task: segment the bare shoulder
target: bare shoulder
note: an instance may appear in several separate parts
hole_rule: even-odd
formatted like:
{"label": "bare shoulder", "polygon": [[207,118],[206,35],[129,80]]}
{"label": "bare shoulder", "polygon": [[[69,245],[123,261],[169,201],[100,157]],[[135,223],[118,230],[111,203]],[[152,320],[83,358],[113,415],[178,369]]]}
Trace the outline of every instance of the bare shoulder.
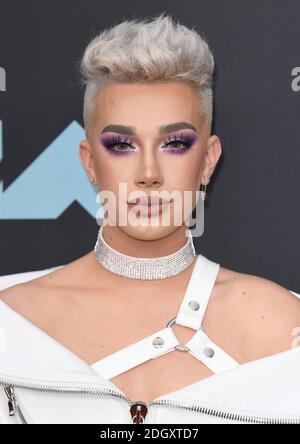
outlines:
{"label": "bare shoulder", "polygon": [[84,276],[86,276],[86,269],[91,253],[90,253],[69,263],[60,268],[26,282],[18,283],[0,291],[0,299],[7,304],[20,313],[31,318],[36,314],[47,317],[47,313],[50,315],[49,307],[53,307],[60,303],[66,302],[70,293],[74,294],[80,290],[80,282],[85,282]]}
{"label": "bare shoulder", "polygon": [[226,269],[222,269],[221,277],[221,285],[224,289],[221,295],[225,296],[225,312],[235,329],[243,344],[247,344],[248,356],[248,360],[253,359],[277,353],[291,349],[297,330],[299,333],[300,321],[300,299],[288,289],[273,281],[262,277],[249,274],[241,273]]}

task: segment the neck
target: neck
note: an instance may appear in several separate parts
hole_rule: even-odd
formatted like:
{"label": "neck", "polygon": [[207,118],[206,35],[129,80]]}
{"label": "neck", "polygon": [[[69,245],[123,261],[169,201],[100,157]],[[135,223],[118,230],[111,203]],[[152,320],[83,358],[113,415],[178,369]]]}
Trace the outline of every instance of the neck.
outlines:
{"label": "neck", "polygon": [[[173,232],[158,239],[151,239],[151,236],[147,239],[139,239],[135,238],[121,230],[118,226],[105,225],[103,228],[103,239],[114,249],[123,254],[130,256],[141,258],[156,258],[169,255],[175,252],[181,248],[186,244],[188,238],[186,237],[185,232],[187,228],[185,225],[179,227]],[[154,231],[152,227],[150,231]]]}

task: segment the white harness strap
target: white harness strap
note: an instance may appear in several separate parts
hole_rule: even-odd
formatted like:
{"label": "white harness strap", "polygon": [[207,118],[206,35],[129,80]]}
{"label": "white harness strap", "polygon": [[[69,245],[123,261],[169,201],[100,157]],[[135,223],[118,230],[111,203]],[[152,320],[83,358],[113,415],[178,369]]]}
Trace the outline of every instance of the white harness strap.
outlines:
{"label": "white harness strap", "polygon": [[197,330],[201,327],[203,318],[219,271],[220,265],[208,259],[201,255],[198,255],[194,270],[190,279],[187,289],[176,318],[176,323],[193,329]]}
{"label": "white harness strap", "polygon": [[156,358],[174,349],[179,343],[171,328],[165,328],[129,346],[110,355],[91,365],[91,367],[101,375],[108,379],[112,378],[151,359]]}
{"label": "white harness strap", "polygon": [[[239,365],[234,359],[220,348],[212,341],[208,337],[203,331],[201,327],[202,321],[219,271],[220,265],[211,261],[202,255],[198,255],[187,289],[176,318],[169,323],[171,325],[106,357],[91,365],[92,368],[105,378],[110,379],[151,359],[154,359],[175,349],[188,352],[198,360],[204,363],[209,369],[215,373],[219,373]],[[180,344],[171,327],[173,322],[193,329],[197,331],[192,338],[184,345]]]}
{"label": "white harness strap", "polygon": [[239,365],[229,354],[225,352],[218,346],[200,329],[193,336],[186,344],[190,349],[189,353],[202,362],[212,371],[216,374],[233,368]]}

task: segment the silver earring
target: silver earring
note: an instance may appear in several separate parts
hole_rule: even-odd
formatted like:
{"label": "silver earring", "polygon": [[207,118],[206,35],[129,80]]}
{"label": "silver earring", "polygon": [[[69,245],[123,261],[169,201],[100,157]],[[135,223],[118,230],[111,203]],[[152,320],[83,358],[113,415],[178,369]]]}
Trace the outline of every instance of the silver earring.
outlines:
{"label": "silver earring", "polygon": [[95,179],[93,177],[89,177],[90,182],[93,184],[95,183]]}
{"label": "silver earring", "polygon": [[[203,185],[202,183],[200,186],[200,195],[202,200],[204,201],[206,197],[206,192],[207,184]],[[210,177],[210,176],[204,176],[203,178],[208,184]]]}

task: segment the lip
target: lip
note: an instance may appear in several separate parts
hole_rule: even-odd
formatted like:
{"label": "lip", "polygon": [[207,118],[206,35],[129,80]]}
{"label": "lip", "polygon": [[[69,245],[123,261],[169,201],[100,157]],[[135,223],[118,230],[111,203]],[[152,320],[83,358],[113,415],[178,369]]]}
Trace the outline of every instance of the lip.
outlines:
{"label": "lip", "polygon": [[140,213],[141,216],[148,216],[146,217],[155,216],[160,214],[172,203],[169,201],[165,201],[167,200],[161,198],[159,202],[155,201],[154,203],[147,203],[147,201],[140,202],[136,203],[132,202],[127,203],[127,205],[135,211]]}
{"label": "lip", "polygon": [[128,204],[131,205],[148,206],[163,205],[170,204],[170,201],[160,197],[156,196],[142,196],[133,201],[129,201]]}

